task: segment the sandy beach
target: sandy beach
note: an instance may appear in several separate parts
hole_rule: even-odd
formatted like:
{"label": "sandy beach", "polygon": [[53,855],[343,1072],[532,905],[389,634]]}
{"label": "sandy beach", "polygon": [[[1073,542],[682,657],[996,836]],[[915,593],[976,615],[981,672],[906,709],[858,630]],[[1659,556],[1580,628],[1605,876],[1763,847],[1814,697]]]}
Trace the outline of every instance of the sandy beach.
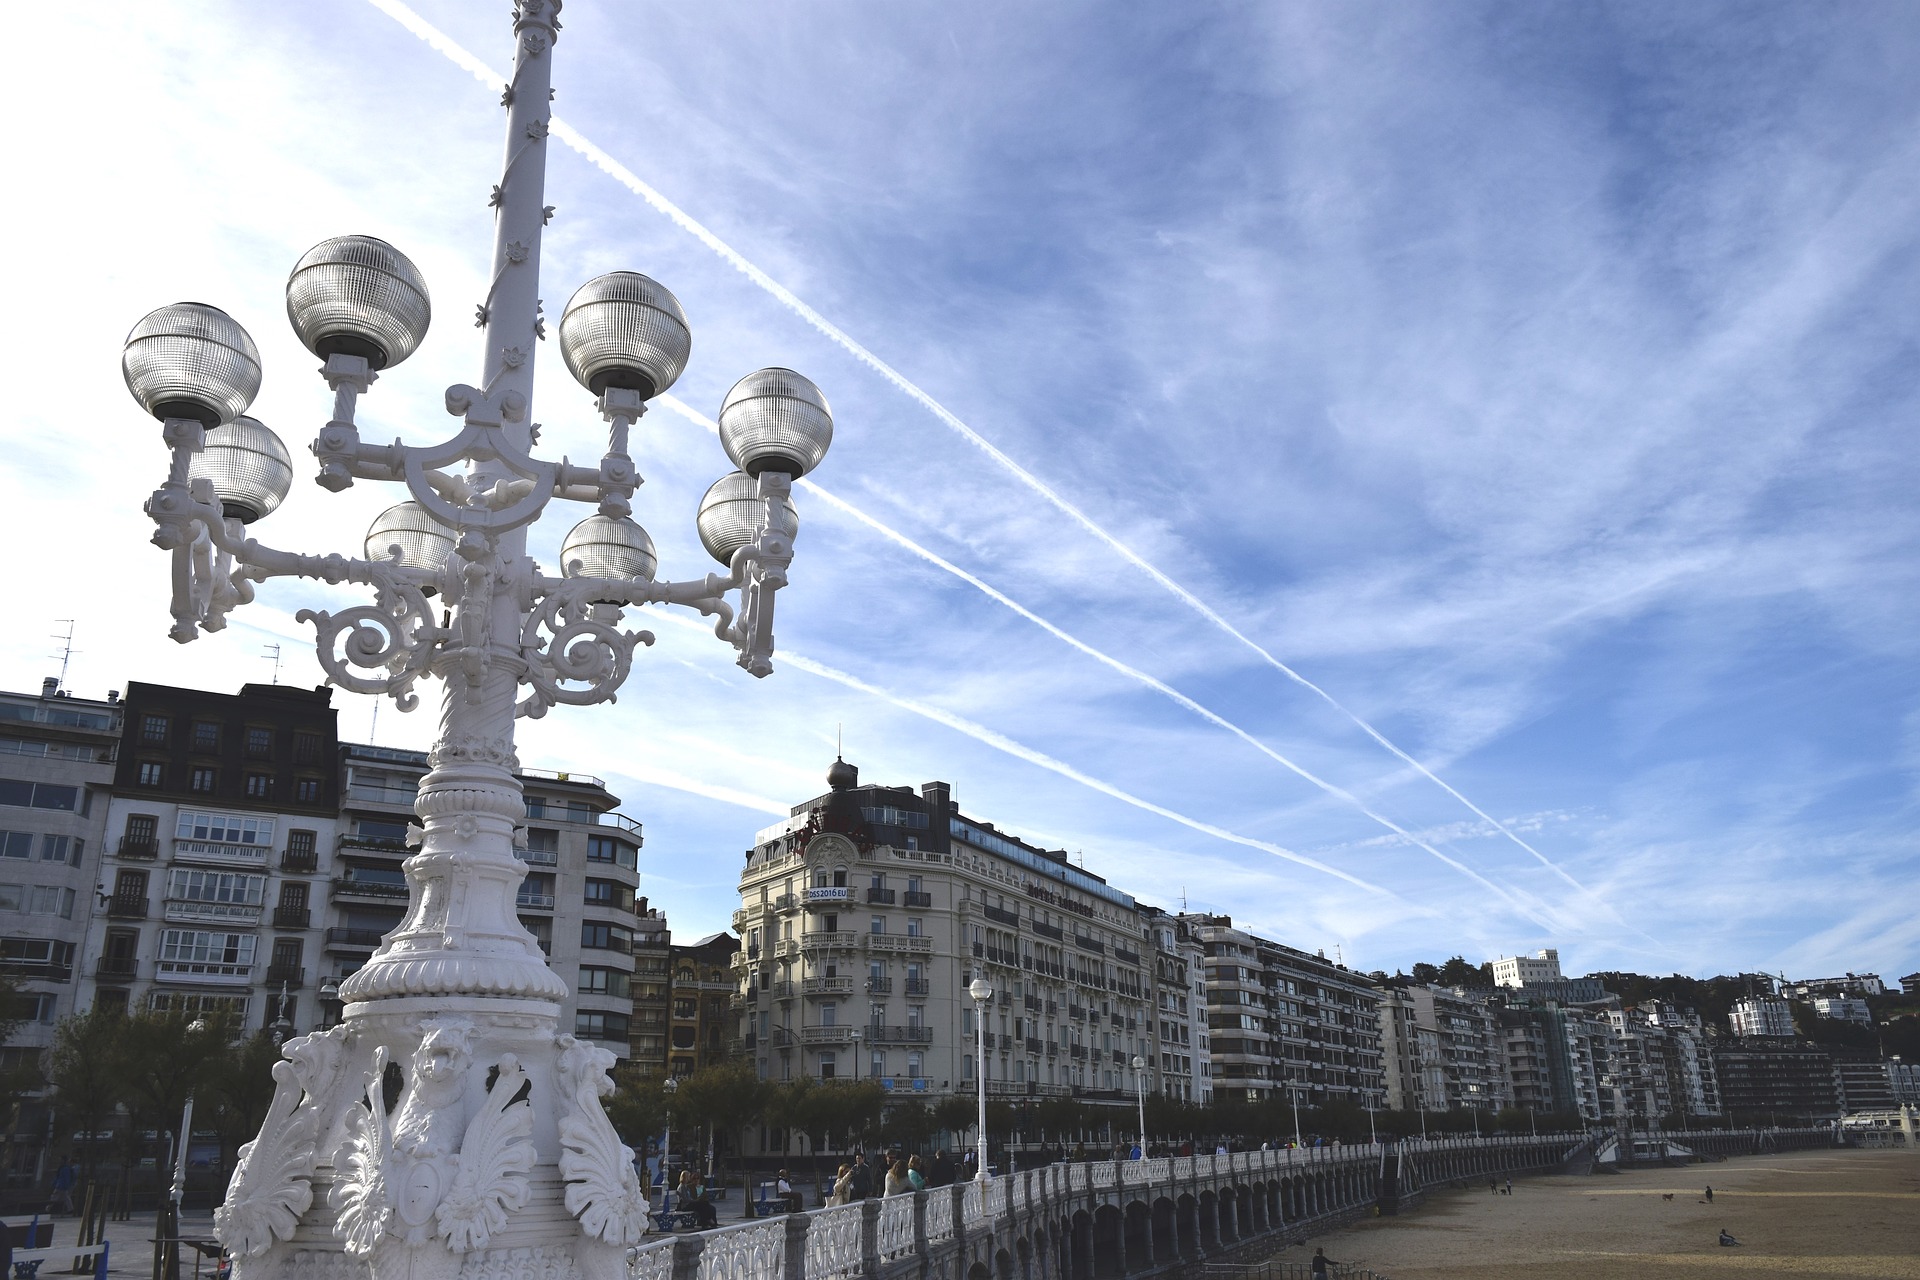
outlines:
{"label": "sandy beach", "polygon": [[[1336,1261],[1368,1265],[1392,1280],[1453,1280],[1552,1276],[1554,1280],[1612,1280],[1617,1277],[1758,1277],[1815,1275],[1920,1280],[1920,1155],[1896,1151],[1821,1151],[1739,1158],[1680,1169],[1516,1180],[1511,1197],[1485,1191],[1440,1191],[1410,1215],[1370,1221],[1287,1248],[1274,1257],[1299,1263],[1320,1246]],[[1721,1248],[1715,1242],[1722,1226],[1743,1242],[1739,1247]],[[1715,1200],[1705,1204],[1703,1189],[1711,1184]]]}

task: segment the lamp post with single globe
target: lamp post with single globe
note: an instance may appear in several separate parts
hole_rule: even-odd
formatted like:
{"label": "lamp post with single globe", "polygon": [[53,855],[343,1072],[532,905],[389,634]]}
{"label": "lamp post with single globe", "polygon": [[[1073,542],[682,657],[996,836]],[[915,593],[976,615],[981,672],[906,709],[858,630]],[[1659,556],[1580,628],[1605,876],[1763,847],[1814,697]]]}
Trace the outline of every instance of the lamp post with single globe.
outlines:
{"label": "lamp post with single globe", "polygon": [[1136,1096],[1138,1120],[1139,1149],[1143,1160],[1146,1156],[1147,1147],[1145,1141],[1144,1118],[1144,1087],[1146,1063],[1142,1056],[1136,1055],[1130,1060],[1136,1079]]}
{"label": "lamp post with single globe", "polygon": [[994,993],[991,983],[983,977],[975,977],[968,987],[968,993],[976,1003],[978,1114],[977,1118],[976,1181],[983,1185],[988,1181],[987,1164],[986,1099],[987,1094],[985,1044],[985,1030],[988,1004]]}
{"label": "lamp post with single globe", "polygon": [[[300,258],[286,285],[287,316],[332,393],[332,411],[310,446],[324,490],[373,481],[406,490],[369,529],[364,556],[283,552],[257,541],[258,524],[286,499],[294,473],[290,451],[247,411],[261,385],[260,355],[243,326],[215,306],[183,302],[152,311],[128,334],[122,373],[172,454],[168,476],[147,502],[156,544],[171,553],[173,640],[214,632],[270,578],[305,578],[369,588],[372,601],[336,612],[303,609],[330,682],[414,708],[422,680],[442,682],[438,733],[416,801],[405,918],[341,987],[338,1025],[288,1042],[262,1130],[234,1171],[215,1225],[243,1280],[248,1272],[460,1277],[524,1268],[594,1280],[625,1278],[625,1253],[645,1232],[650,1198],[602,1108],[612,1054],[557,1025],[568,989],[517,917],[514,829],[526,821],[515,749],[515,718],[613,699],[650,632],[622,627],[627,609],[677,605],[705,614],[751,675],[770,673],[774,593],[786,584],[798,525],[790,485],[822,461],[833,431],[825,397],[791,370],[762,369],[735,382],[718,409],[720,440],[733,466],[700,500],[696,530],[723,571],[676,582],[657,578],[654,542],[632,515],[640,479],[629,440],[649,401],[675,384],[690,359],[691,333],[678,300],[646,275],[615,270],[574,289],[552,337],[607,428],[605,451],[591,465],[536,456],[534,365],[548,333],[540,274],[554,57],[559,0],[516,0],[503,169],[486,199],[495,222],[489,283],[474,312],[484,350],[477,382],[447,388],[444,406],[459,422],[436,443],[408,444],[357,425],[358,402],[420,347],[433,310],[422,273],[392,245],[365,235],[328,239]],[[557,501],[593,508],[565,535],[553,570],[528,557],[528,530]]]}
{"label": "lamp post with single globe", "polygon": [[1298,1084],[1290,1079],[1287,1083],[1290,1095],[1295,1129],[1295,1147],[1299,1148],[1304,1146],[1301,1129],[1298,1102]]}
{"label": "lamp post with single globe", "polygon": [[660,1208],[663,1213],[668,1209],[669,1195],[672,1189],[670,1156],[671,1150],[671,1107],[679,1086],[678,1078],[670,1076],[663,1082],[662,1089],[665,1102],[662,1147],[660,1160],[662,1195]]}
{"label": "lamp post with single globe", "polygon": [[862,1039],[861,1031],[856,1027],[850,1032],[852,1060],[852,1080],[856,1084],[860,1081],[860,1047]]}

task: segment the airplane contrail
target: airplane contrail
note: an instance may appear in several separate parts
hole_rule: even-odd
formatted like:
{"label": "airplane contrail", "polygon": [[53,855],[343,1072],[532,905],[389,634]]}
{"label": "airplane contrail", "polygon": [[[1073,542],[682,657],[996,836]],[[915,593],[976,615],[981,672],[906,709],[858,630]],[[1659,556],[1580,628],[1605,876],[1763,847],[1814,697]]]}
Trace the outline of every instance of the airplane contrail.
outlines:
{"label": "airplane contrail", "polygon": [[[1225,634],[1240,642],[1281,674],[1318,697],[1397,758],[1436,785],[1572,887],[1591,898],[1592,892],[1550,859],[1378,731],[1316,683],[1300,674],[977,432],[920,387],[822,315],[556,115],[549,121],[550,133],[695,238],[827,338],[874,371],[1000,465],[1007,472]],[[399,0],[367,0],[373,6],[489,87],[507,79]]]}
{"label": "airplane contrail", "polygon": [[[1158,693],[1216,726],[1224,729],[1331,797],[1341,800],[1381,826],[1508,902],[1512,907],[1547,927],[1554,926],[1541,920],[1507,890],[1370,807],[1356,795],[1306,769],[1235,724],[1165,682],[1082,641],[978,577],[842,499],[810,479],[802,478],[797,486],[900,547],[965,582],[1084,655]],[[671,394],[663,394],[657,401],[717,436],[718,424]]]}

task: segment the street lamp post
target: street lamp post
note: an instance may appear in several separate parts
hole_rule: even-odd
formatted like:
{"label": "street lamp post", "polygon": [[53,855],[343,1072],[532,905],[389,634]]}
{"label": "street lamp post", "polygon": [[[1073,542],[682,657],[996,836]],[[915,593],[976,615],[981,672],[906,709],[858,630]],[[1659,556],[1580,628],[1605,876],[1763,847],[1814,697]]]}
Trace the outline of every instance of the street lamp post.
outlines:
{"label": "street lamp post", "polygon": [[976,1181],[984,1187],[988,1179],[987,1164],[985,1028],[988,1004],[995,990],[985,977],[975,977],[968,987],[968,993],[976,1004],[978,1114],[977,1118],[976,1169]]}
{"label": "street lamp post", "polygon": [[666,1101],[662,1151],[660,1160],[662,1193],[661,1212],[666,1211],[672,1189],[670,1156],[671,1150],[671,1105],[679,1086],[678,1078],[670,1076],[661,1086]]}
{"label": "street lamp post", "polygon": [[851,1031],[852,1079],[855,1084],[859,1083],[860,1075],[860,1046],[862,1038],[860,1030],[856,1027]]}
{"label": "street lamp post", "polygon": [[[296,554],[262,545],[253,527],[287,496],[293,459],[274,432],[244,414],[261,386],[260,357],[242,325],[211,305],[181,302],[149,313],[128,335],[122,370],[135,400],[161,423],[171,469],[146,504],[156,544],[172,553],[172,639],[213,632],[269,578],[309,578],[370,588],[373,601],[337,612],[302,610],[330,682],[415,708],[421,680],[442,681],[440,726],[416,803],[405,919],[340,987],[341,1023],[287,1043],[263,1129],[234,1171],[215,1229],[244,1275],[364,1266],[373,1280],[409,1275],[474,1276],[512,1265],[597,1280],[625,1277],[625,1251],[644,1236],[649,1198],[602,1107],[613,1055],[557,1025],[568,989],[518,918],[514,828],[526,821],[514,740],[515,717],[612,700],[650,632],[622,627],[623,610],[662,603],[706,614],[751,675],[770,673],[774,592],[786,584],[798,525],[790,487],[824,457],[833,429],[825,398],[803,376],[776,368],[746,375],[726,394],[717,419],[733,467],[702,498],[696,522],[702,543],[724,571],[687,581],[656,580],[653,541],[631,515],[640,478],[628,448],[632,427],[687,366],[691,334],[677,299],[647,276],[620,270],[586,282],[572,294],[551,337],[609,429],[604,453],[593,466],[536,457],[534,364],[548,332],[540,275],[553,53],[560,30],[558,0],[515,0],[504,166],[489,199],[495,222],[490,281],[474,312],[485,350],[477,384],[448,387],[444,405],[460,422],[439,444],[410,445],[356,426],[357,403],[419,347],[432,311],[421,272],[394,247],[365,235],[329,239],[302,256],[287,283],[287,315],[333,394],[331,415],[312,443],[320,486],[336,493],[362,481],[404,485],[406,498],[374,520],[362,557]],[[556,500],[595,508],[563,538],[554,571],[528,557],[528,530]],[[401,1097],[390,1113],[382,1097],[396,1075]],[[323,1165],[328,1194],[312,1194]]]}
{"label": "street lamp post", "polygon": [[1138,1114],[1139,1149],[1143,1160],[1146,1156],[1147,1148],[1144,1125],[1144,1084],[1146,1063],[1143,1057],[1136,1055],[1130,1061],[1136,1076],[1136,1098]]}
{"label": "street lamp post", "polygon": [[1298,1084],[1289,1078],[1288,1084],[1295,1128],[1295,1148],[1304,1148],[1304,1143],[1301,1128],[1298,1103]]}

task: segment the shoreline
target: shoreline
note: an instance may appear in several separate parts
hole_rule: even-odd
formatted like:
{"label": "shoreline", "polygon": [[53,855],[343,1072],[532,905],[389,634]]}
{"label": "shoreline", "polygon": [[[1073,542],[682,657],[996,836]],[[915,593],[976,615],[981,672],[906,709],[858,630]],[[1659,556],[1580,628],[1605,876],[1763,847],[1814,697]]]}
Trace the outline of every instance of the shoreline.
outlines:
{"label": "shoreline", "polygon": [[[1391,1280],[1457,1280],[1552,1275],[1555,1280],[1624,1280],[1629,1277],[1824,1275],[1876,1280],[1920,1280],[1920,1154],[1904,1150],[1826,1149],[1745,1156],[1675,1168],[1656,1167],[1613,1174],[1548,1174],[1515,1179],[1511,1196],[1471,1188],[1434,1190],[1411,1212],[1365,1220],[1260,1254],[1260,1259],[1301,1264],[1319,1247],[1338,1262],[1372,1268]],[[1736,1248],[1717,1247],[1722,1226],[1743,1242]],[[1711,1205],[1703,1197],[1709,1184],[1715,1192]]]}

